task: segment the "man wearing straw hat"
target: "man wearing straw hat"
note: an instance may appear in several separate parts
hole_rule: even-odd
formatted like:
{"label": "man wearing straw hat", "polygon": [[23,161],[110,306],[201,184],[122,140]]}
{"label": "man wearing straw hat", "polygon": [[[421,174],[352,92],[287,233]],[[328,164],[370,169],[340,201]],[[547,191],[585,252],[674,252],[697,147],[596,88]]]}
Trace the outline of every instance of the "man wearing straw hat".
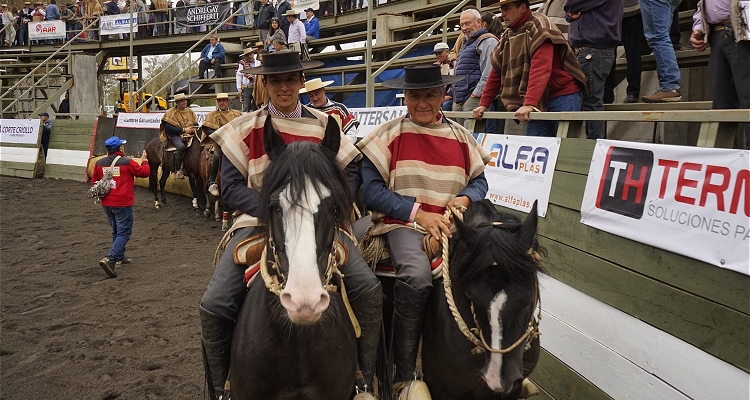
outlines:
{"label": "man wearing straw hat", "polygon": [[162,119],[161,127],[168,136],[169,140],[176,148],[173,159],[173,167],[172,171],[175,175],[175,179],[184,179],[184,173],[182,166],[186,146],[182,139],[182,135],[192,135],[196,134],[198,123],[197,117],[191,108],[188,107],[188,96],[183,93],[177,93],[173,99],[175,105],[166,112]]}
{"label": "man wearing straw hat", "polygon": [[461,80],[462,76],[442,76],[439,65],[405,66],[405,77],[382,82],[384,87],[403,90],[408,114],[382,124],[357,144],[364,156],[362,168],[364,202],[373,212],[369,236],[385,235],[396,277],[393,292],[393,334],[395,371],[394,390],[398,392],[411,393],[409,398],[430,398],[421,396],[414,397],[416,393],[427,393],[426,385],[421,381],[414,381],[417,355],[423,327],[423,321],[432,287],[431,262],[422,246],[426,235],[431,235],[439,241],[441,233],[450,234],[451,222],[443,215],[447,206],[457,202],[466,206],[485,197],[489,188],[484,175],[485,164],[491,159],[488,152],[477,143],[470,132],[461,125],[444,117],[441,111],[443,92],[446,86]]}
{"label": "man wearing straw hat", "polygon": [[253,98],[253,87],[255,79],[254,75],[241,72],[246,68],[256,67],[261,64],[256,60],[255,60],[253,48],[246,48],[243,52],[236,71],[236,87],[239,94],[240,101],[243,105],[242,112],[248,112],[256,108]]}
{"label": "man wearing straw hat", "polygon": [[[259,193],[265,173],[270,162],[262,145],[266,118],[271,114],[274,125],[286,142],[306,140],[322,141],[329,116],[321,112],[303,106],[299,100],[299,91],[304,85],[304,70],[321,66],[322,62],[301,62],[297,52],[279,51],[264,55],[262,66],[243,71],[262,77],[262,81],[266,84],[270,98],[269,104],[263,108],[234,119],[212,134],[210,138],[221,147],[223,153],[221,169],[222,182],[221,193],[224,202],[239,213],[232,227],[219,246],[220,258],[200,305],[201,330],[209,392],[212,399],[223,393],[229,366],[229,356],[234,324],[246,294],[246,287],[243,281],[245,267],[234,263],[233,251],[238,243],[262,231],[257,218]],[[361,336],[358,342],[358,360],[367,388],[371,390],[381,323],[382,290],[378,280],[350,240],[344,239],[349,250],[349,262],[341,267],[351,306],[361,326]],[[337,159],[347,176],[351,192],[355,193],[359,188],[361,181],[356,163],[362,156],[349,140],[342,140]],[[365,383],[358,382],[359,389],[365,389]]]}
{"label": "man wearing straw hat", "polygon": [[220,147],[214,145],[209,141],[208,136],[232,120],[242,115],[240,111],[229,108],[229,97],[227,93],[218,93],[216,96],[217,110],[210,112],[204,121],[201,128],[202,133],[201,140],[201,145],[210,145],[213,155],[207,180],[208,190],[213,196],[219,196],[219,189],[216,180],[222,154]]}
{"label": "man wearing straw hat", "polygon": [[307,94],[311,102],[306,106],[315,108],[335,118],[344,134],[351,139],[356,137],[359,124],[354,115],[347,108],[344,104],[337,102],[331,100],[327,97],[325,87],[333,83],[333,81],[322,81],[319,77],[305,82],[305,87],[300,90],[300,94]]}

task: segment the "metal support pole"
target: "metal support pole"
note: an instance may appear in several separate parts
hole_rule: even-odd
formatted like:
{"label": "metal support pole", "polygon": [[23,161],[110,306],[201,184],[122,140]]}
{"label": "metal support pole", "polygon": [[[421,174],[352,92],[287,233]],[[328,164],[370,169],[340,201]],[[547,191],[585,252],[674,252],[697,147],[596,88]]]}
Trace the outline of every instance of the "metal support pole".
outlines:
{"label": "metal support pole", "polygon": [[366,107],[374,107],[374,76],[372,76],[372,28],[373,6],[373,2],[378,0],[368,0],[367,19],[367,38],[365,59],[366,69]]}
{"label": "metal support pole", "polygon": [[133,93],[133,65],[132,61],[133,55],[133,3],[131,0],[129,10],[129,55],[126,61],[129,72],[128,90],[129,96],[129,108],[130,112],[135,112],[135,99]]}

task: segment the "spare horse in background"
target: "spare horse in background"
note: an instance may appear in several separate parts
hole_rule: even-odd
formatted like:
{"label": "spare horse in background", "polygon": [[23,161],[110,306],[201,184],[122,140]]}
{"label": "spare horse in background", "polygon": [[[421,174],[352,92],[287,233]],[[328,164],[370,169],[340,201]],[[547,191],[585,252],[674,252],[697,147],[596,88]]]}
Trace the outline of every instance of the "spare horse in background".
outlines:
{"label": "spare horse in background", "polygon": [[348,225],[352,202],[345,177],[335,158],[341,135],[337,124],[329,122],[322,143],[298,142],[286,145],[271,123],[270,115],[266,120],[263,142],[271,162],[264,176],[259,203],[259,217],[268,230],[259,267],[262,279],[255,279],[250,285],[233,334],[230,371],[232,399],[305,399],[348,400],[353,393],[357,366],[357,346],[354,329],[342,296],[334,290],[334,284],[341,282],[337,267],[346,263],[347,247],[336,239],[345,233],[340,228]]}
{"label": "spare horse in background", "polygon": [[[169,142],[163,142],[157,137],[149,142],[146,147],[148,161],[151,171],[149,178],[149,191],[154,193],[155,208],[158,209],[167,204],[165,188],[167,180],[172,170],[173,162],[173,157],[175,149]],[[206,199],[202,192],[203,182],[201,178],[199,168],[201,147],[197,139],[193,136],[188,139],[185,155],[183,162],[183,166],[190,185],[192,195],[194,202],[193,207],[198,211],[205,209],[206,203]],[[161,167],[161,176],[158,175],[160,165]]]}
{"label": "spare horse in background", "polygon": [[538,243],[535,238],[537,227],[537,202],[523,223],[514,215],[501,212],[488,200],[470,204],[463,215],[463,221],[454,215],[457,232],[450,241],[450,262],[443,265],[443,285],[436,283],[433,289],[425,321],[422,352],[424,379],[434,400],[463,399],[517,399],[537,389],[529,381],[525,381],[537,363],[539,355],[538,322],[535,312],[538,306],[540,319],[541,309],[537,274],[543,271]]}
{"label": "spare horse in background", "polygon": [[[208,184],[211,160],[214,154],[208,149],[204,148],[200,155],[199,168],[202,185],[201,190],[206,202],[203,213],[206,218],[210,218],[213,214],[216,221],[222,221],[222,232],[226,232],[230,226],[230,218],[233,211],[231,207],[227,206],[223,201],[221,196],[214,196],[208,189]],[[216,183],[221,189],[221,176],[219,171],[216,177]]]}

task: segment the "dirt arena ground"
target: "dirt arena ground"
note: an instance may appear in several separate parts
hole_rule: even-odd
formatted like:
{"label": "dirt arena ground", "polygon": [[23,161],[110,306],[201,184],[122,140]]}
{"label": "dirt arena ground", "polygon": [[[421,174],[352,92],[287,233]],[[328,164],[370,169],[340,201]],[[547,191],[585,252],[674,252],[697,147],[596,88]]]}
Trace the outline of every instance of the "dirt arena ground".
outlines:
{"label": "dirt arena ground", "polygon": [[151,194],[144,188],[136,187],[135,222],[127,253],[134,263],[119,268],[117,279],[108,279],[98,263],[111,246],[111,230],[102,209],[86,196],[87,183],[53,179],[24,179],[0,177],[0,399],[204,399],[198,312],[198,303],[212,272],[211,264],[215,247],[221,237],[220,223],[194,215],[188,198],[167,194],[171,207],[155,211]]}

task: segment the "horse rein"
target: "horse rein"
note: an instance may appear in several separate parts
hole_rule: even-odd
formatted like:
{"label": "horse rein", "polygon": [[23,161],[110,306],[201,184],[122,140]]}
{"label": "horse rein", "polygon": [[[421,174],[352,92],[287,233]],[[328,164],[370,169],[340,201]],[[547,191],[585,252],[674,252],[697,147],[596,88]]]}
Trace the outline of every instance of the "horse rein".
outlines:
{"label": "horse rein", "polygon": [[[449,252],[448,237],[443,232],[441,236],[442,252],[442,275],[447,304],[459,329],[466,338],[476,346],[470,353],[476,355],[485,352],[500,354],[506,354],[517,348],[523,342],[525,351],[529,349],[532,341],[541,334],[538,327],[539,322],[542,317],[542,312],[538,278],[535,277],[534,308],[538,308],[538,313],[535,319],[533,309],[525,333],[509,347],[497,349],[488,344],[485,339],[480,327],[473,302],[471,302],[471,312],[474,320],[475,328],[469,328],[456,306],[452,290],[452,283],[449,273]],[[446,209],[444,216],[448,218],[452,215],[463,221],[463,212],[467,209],[460,204],[456,203]],[[528,252],[537,262],[541,262],[541,258],[537,252],[530,248]],[[501,221],[491,223],[496,226],[502,225]]]}
{"label": "horse rein", "polygon": [[[335,236],[328,254],[328,260],[325,272],[323,285],[328,292],[338,292],[338,287],[330,282],[334,274],[339,277],[342,299],[353,326],[356,338],[360,338],[361,334],[361,328],[350,304],[344,282],[345,275],[340,271],[339,266],[345,264],[349,257],[344,255],[345,250],[344,246]],[[276,296],[280,296],[284,288],[286,283],[279,268],[280,262],[272,231],[270,220],[268,224],[267,246],[265,246],[261,254],[260,267],[261,276],[267,289]],[[350,233],[343,229],[337,227],[336,232],[342,233],[355,243],[357,242]],[[273,256],[273,260],[269,262],[267,252],[270,247]],[[275,273],[271,274],[271,268]]]}

